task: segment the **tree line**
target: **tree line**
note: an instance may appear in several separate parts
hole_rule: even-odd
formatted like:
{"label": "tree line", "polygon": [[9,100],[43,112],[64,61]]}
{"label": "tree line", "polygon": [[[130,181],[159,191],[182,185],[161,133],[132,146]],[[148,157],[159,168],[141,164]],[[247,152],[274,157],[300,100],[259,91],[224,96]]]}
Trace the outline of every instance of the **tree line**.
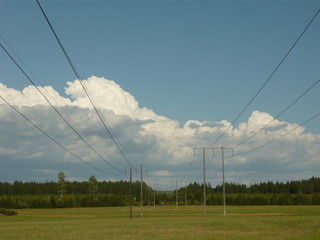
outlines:
{"label": "tree line", "polygon": [[[274,183],[270,181],[266,183],[256,183],[249,186],[244,184],[230,183],[226,183],[225,186],[226,192],[231,193],[245,193],[252,194],[250,193],[261,194],[307,194],[320,193],[320,178],[312,177],[306,180],[290,181],[285,182],[287,183],[278,182]],[[187,192],[190,192],[192,194],[201,194],[203,190],[203,184],[194,183],[187,186]],[[209,182],[207,186],[207,192],[212,193],[222,193],[222,185],[217,185],[216,187],[212,187]],[[178,190],[182,192],[186,189],[185,188]]]}
{"label": "tree line", "polygon": [[[130,204],[130,182],[126,181],[98,181],[93,175],[86,181],[67,181],[64,172],[58,173],[58,181],[42,182],[28,182],[16,181],[12,183],[6,182],[0,182],[0,208],[47,208],[70,207],[93,207],[116,206],[125,206]],[[320,205],[320,178],[313,177],[307,180],[293,181],[284,183],[278,182],[257,183],[249,186],[242,184],[230,183],[226,183],[226,200],[228,205]],[[195,205],[203,203],[203,185],[198,183],[192,183],[175,191],[157,191],[143,182],[142,186],[143,190],[143,197],[142,201],[144,205],[168,205],[178,203],[180,205]],[[207,205],[222,205],[222,185],[212,187],[209,182],[207,186]],[[134,205],[140,205],[140,182],[132,182],[132,196]]]}
{"label": "tree line", "polygon": [[[304,180],[281,182],[256,183],[249,186],[244,184],[230,183],[225,183],[226,195],[226,202],[230,205],[320,205],[320,178],[312,177],[312,178]],[[201,204],[203,201],[203,184],[195,183],[187,185],[187,186],[178,190],[178,198],[181,204],[185,204],[187,198],[187,204]],[[209,183],[206,188],[207,194],[207,205],[221,205],[223,200],[222,192],[224,188],[220,185],[213,187]]]}

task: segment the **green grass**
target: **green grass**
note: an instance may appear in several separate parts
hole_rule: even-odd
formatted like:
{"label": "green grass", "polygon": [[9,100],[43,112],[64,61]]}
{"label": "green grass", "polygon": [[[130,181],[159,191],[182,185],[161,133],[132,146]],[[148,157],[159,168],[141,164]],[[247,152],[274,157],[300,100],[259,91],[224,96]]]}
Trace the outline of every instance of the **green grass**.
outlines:
{"label": "green grass", "polygon": [[139,208],[134,208],[134,219],[129,219],[129,207],[111,208],[89,208],[67,209],[30,209],[18,210],[18,216],[0,216],[0,240],[29,240],[34,239],[49,240],[58,239],[68,240],[73,239],[78,240],[131,239],[179,239],[183,240],[194,239],[247,239],[304,239],[320,239],[320,206],[283,206],[227,207],[228,215],[223,218],[222,207],[207,207],[207,216],[204,218],[202,207],[143,207],[143,216],[140,217]]}

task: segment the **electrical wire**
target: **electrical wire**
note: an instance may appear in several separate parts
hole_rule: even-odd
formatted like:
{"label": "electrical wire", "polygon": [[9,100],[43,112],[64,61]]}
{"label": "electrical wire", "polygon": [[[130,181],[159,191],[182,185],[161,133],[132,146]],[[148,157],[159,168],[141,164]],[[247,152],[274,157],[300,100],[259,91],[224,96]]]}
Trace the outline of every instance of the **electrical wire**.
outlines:
{"label": "electrical wire", "polygon": [[46,95],[49,95],[54,102],[55,102],[56,106],[59,110],[59,111],[64,113],[65,118],[70,122],[72,122],[72,125],[77,127],[78,131],[81,132],[81,135],[87,137],[85,133],[82,132],[80,127],[79,126],[72,118],[68,113],[68,112],[63,109],[65,108],[58,106],[60,105],[62,106],[63,104],[56,99],[54,95],[51,95],[51,92],[47,90],[41,82],[30,69],[19,56],[11,46],[1,34],[0,33],[0,37],[5,44],[19,61],[22,65],[29,73],[33,78],[42,88],[46,93]]}
{"label": "electrical wire", "polygon": [[2,48],[9,57],[19,69],[23,74],[31,83],[38,91],[43,97],[50,105],[55,111],[64,121],[74,132],[95,154],[107,164],[112,168],[122,174],[123,174],[120,170],[116,168],[106,160],[89,144],[78,132],[67,120],[66,118],[62,116],[62,115],[57,109],[42,92],[29,76],[27,74],[15,60],[2,44],[0,43],[1,48]]}
{"label": "electrical wire", "polygon": [[[14,50],[2,35],[0,33],[0,37],[5,44],[9,47],[11,51],[24,67],[24,68],[28,70],[28,71],[31,75],[46,92],[48,96],[49,95],[50,95],[52,99],[53,100],[54,100],[57,105],[56,107],[59,108],[60,111],[64,112],[65,115],[69,117],[68,121],[70,121],[79,128],[77,129],[81,131],[80,127],[76,124],[65,110],[61,107],[59,107],[59,103],[58,103],[57,99],[56,99],[51,95],[50,94],[41,83],[39,79],[38,79],[24,62]],[[104,161],[107,162],[102,156],[98,156]],[[40,90],[36,87],[38,91]],[[84,133],[81,134],[84,135]],[[95,151],[94,149],[93,151]],[[107,164],[109,164],[108,162]],[[121,171],[120,173],[122,173]]]}
{"label": "electrical wire", "polygon": [[117,142],[122,150],[126,156],[128,156],[127,158],[131,159],[131,161],[132,161],[137,165],[138,165],[137,161],[133,159],[126,149],[124,147],[119,138],[118,139],[115,133],[114,133],[112,129],[108,123],[105,119],[104,117],[103,117],[106,124],[111,133],[114,137]]}
{"label": "electrical wire", "polygon": [[232,148],[236,148],[243,144],[249,140],[260,132],[268,126],[275,120],[277,119],[288,110],[295,104],[306,94],[315,86],[320,82],[320,79],[319,79],[305,91],[296,99],[290,104],[282,111],[268,123],[261,128],[256,132],[249,137],[244,140]]}
{"label": "electrical wire", "polygon": [[67,52],[63,46],[63,45],[55,31],[44,10],[40,4],[38,0],[36,0],[37,3],[50,28],[56,39],[59,45],[68,61],[72,69],[80,83],[84,91],[91,103],[103,125],[119,151],[131,168],[135,169],[127,158],[117,142],[109,129],[106,124],[102,114],[101,114],[93,100],[88,90],[85,86],[81,77],[76,68],[72,62],[70,57]]}
{"label": "electrical wire", "polygon": [[211,144],[208,146],[210,147],[216,144],[227,132],[247,109],[264,88],[274,75],[291,52],[294,48],[305,33],[314,20],[316,18],[320,11],[320,9],[318,9],[318,10],[314,16],[312,18],[299,36],[291,47],[287,52],[280,62],[269,76],[267,79],[256,93],[249,102],[238,115],[232,122],[226,130]]}
{"label": "electrical wire", "polygon": [[81,129],[75,121],[73,121],[72,117],[61,107],[58,105],[62,105],[61,102],[60,102],[48,91],[47,90],[41,82],[30,69],[19,56],[6,40],[0,33],[0,37],[5,44],[7,45],[10,50],[20,62],[23,66],[25,70],[26,69],[35,80],[42,88],[46,93],[46,94],[50,96],[52,100],[56,103],[56,107],[62,112],[65,114],[67,120],[72,122],[72,124],[76,126],[78,130],[83,134],[81,135],[85,135],[81,130]]}
{"label": "electrical wire", "polygon": [[195,159],[195,152],[193,156],[193,157],[186,172],[183,178],[186,179],[187,176],[192,166]]}
{"label": "electrical wire", "polygon": [[308,119],[296,127],[287,132],[272,140],[264,144],[247,151],[238,153],[238,154],[233,155],[233,157],[234,157],[249,153],[255,150],[259,149],[276,141],[292,132],[299,128],[308,123],[320,115],[320,113],[317,113],[317,114]]}
{"label": "electrical wire", "polygon": [[0,95],[0,98],[15,111],[32,125],[46,136],[63,149],[70,154],[76,158],[90,167],[93,168],[98,171],[105,174],[111,174],[111,173],[104,171],[98,168],[84,160],[75,154],[60,143],[43,130],[34,123],[27,117],[15,107],[11,104],[5,99]]}

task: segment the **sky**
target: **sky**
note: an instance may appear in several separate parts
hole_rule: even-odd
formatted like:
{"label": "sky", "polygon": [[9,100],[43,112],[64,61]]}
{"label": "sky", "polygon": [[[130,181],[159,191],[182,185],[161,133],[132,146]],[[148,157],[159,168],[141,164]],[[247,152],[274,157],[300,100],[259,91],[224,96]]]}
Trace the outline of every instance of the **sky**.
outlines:
{"label": "sky", "polygon": [[[320,7],[320,1],[307,0],[301,1],[272,0],[268,1],[143,0],[91,1],[83,0],[53,1],[43,0],[39,1],[98,108],[123,154],[119,151],[94,110],[44,18],[36,1],[18,1],[0,0],[0,42],[60,113],[87,142],[82,140],[55,111],[1,48],[0,51],[0,96],[15,107],[34,124],[75,155],[68,152],[37,129],[0,98],[0,181],[47,181],[56,180],[58,171],[64,171],[68,180],[85,180],[94,175],[100,180],[127,180],[130,164],[137,170],[143,165],[145,181],[163,188],[172,188],[177,182],[182,185],[186,182],[202,182],[202,151],[193,148],[213,147],[218,149],[206,151],[206,179],[213,185],[221,184],[221,148],[234,148],[234,157],[230,150],[225,149],[226,181],[248,184],[266,181],[284,181],[319,177],[320,164],[320,116],[303,126],[299,125],[319,113],[320,84],[317,84],[287,111],[260,132],[256,132],[271,121],[310,87],[319,80],[320,44],[320,16],[317,16],[294,48],[252,103],[234,123],[236,118],[276,68]],[[253,134],[252,138],[237,146]],[[262,146],[278,138],[275,142]],[[139,174],[134,174],[136,181]]]}

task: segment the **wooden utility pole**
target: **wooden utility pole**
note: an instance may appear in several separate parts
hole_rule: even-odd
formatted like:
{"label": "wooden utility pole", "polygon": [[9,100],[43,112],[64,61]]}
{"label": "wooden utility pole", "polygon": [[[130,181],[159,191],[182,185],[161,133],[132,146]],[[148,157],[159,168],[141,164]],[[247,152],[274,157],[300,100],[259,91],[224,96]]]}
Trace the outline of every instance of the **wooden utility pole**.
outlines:
{"label": "wooden utility pole", "polygon": [[132,194],[132,168],[130,168],[130,219],[132,219],[132,207],[133,203]]}
{"label": "wooden utility pole", "polygon": [[187,195],[187,185],[185,180],[185,206],[187,206],[188,205],[187,200],[188,200]]}
{"label": "wooden utility pole", "polygon": [[205,148],[203,148],[203,186],[204,202],[204,216],[206,216],[206,179],[205,172],[206,174],[205,167],[206,169],[205,160]]}
{"label": "wooden utility pole", "polygon": [[155,193],[156,189],[155,191],[155,186],[154,184],[153,194],[154,196],[152,197],[154,197],[153,202],[154,208],[156,205],[156,191]]}
{"label": "wooden utility pole", "polygon": [[197,150],[201,149],[203,153],[203,197],[204,195],[203,204],[204,212],[204,216],[206,216],[206,174],[205,167],[206,169],[205,156],[205,151],[208,149],[214,149],[212,148],[208,148],[202,147],[204,148],[194,148],[194,156],[195,154],[195,150]]}
{"label": "wooden utility pole", "polygon": [[221,149],[221,154],[222,154],[221,156],[222,160],[221,158],[222,164],[222,179],[223,195],[223,205],[224,211],[223,209],[224,215],[225,218],[226,214],[226,201],[225,184],[225,177],[224,160],[224,150],[227,149],[232,150],[232,157],[233,155],[233,148],[226,148],[222,147],[220,148],[212,148],[215,149]]}
{"label": "wooden utility pole", "polygon": [[176,181],[176,207],[178,207],[178,193],[177,180]]}
{"label": "wooden utility pole", "polygon": [[225,148],[221,147],[222,159],[222,169],[223,185],[223,198],[224,212],[224,216],[226,216],[226,203],[225,188],[225,177],[224,162],[224,149]]}
{"label": "wooden utility pole", "polygon": [[142,212],[143,202],[143,179],[142,175],[143,177],[142,169],[142,165],[141,163],[140,172],[141,185],[140,188],[140,216],[144,215],[143,214]]}

